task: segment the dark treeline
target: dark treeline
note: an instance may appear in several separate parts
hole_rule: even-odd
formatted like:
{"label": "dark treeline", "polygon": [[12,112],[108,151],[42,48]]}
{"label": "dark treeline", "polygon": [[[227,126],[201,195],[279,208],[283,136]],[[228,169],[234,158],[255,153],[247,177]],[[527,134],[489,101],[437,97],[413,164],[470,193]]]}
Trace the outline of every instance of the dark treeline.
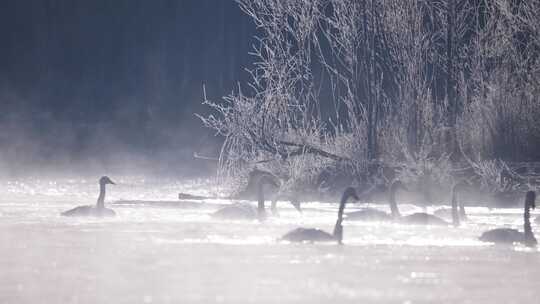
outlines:
{"label": "dark treeline", "polygon": [[229,93],[236,83],[248,79],[243,67],[250,65],[252,58],[248,55],[255,27],[234,1],[171,1],[167,0],[155,1],[23,1],[0,2],[0,34],[2,46],[0,50],[0,139],[2,163],[13,169],[60,160],[82,161],[91,158],[106,165],[127,155],[143,158],[161,158],[170,167],[185,165],[199,145],[212,145],[206,142],[201,143],[209,132],[203,128],[193,112],[204,113],[207,109],[201,105],[203,82],[209,98],[218,99]]}

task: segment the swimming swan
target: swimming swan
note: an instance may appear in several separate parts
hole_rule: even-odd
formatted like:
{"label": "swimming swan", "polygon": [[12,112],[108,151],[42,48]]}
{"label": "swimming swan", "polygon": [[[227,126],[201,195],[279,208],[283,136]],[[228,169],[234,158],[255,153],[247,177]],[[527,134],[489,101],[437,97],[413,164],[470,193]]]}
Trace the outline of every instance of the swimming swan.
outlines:
{"label": "swimming swan", "polygon": [[[279,185],[275,179],[270,175],[262,175],[257,178],[256,185],[258,206],[255,208],[248,204],[241,204],[239,203],[226,206],[218,210],[212,214],[212,217],[220,219],[239,220],[251,220],[255,219],[264,220],[266,217],[264,191],[265,193],[265,186],[279,187]],[[276,201],[272,201],[272,212],[277,215]],[[301,211],[299,204],[292,200],[291,203],[298,211]]]}
{"label": "swimming swan", "polygon": [[96,206],[80,206],[61,213],[61,215],[66,216],[90,216],[101,217],[116,216],[115,212],[111,209],[104,207],[104,203],[105,193],[106,184],[115,184],[109,177],[104,176],[99,179],[100,191]]}
{"label": "swimming swan", "polygon": [[343,228],[342,223],[345,206],[349,198],[352,198],[358,201],[358,197],[354,188],[348,187],[344,192],[341,199],[338,212],[338,216],[333,233],[333,235],[319,229],[311,228],[298,228],[291,231],[284,235],[281,239],[282,240],[293,242],[321,242],[336,241],[340,244],[342,243],[343,233]]}
{"label": "swimming swan", "polygon": [[[454,226],[459,226],[461,221],[467,221],[467,216],[464,205],[462,201],[458,202],[459,198],[458,192],[466,187],[470,187],[472,185],[466,180],[462,180],[457,182],[452,186],[451,195],[451,208],[439,208],[433,212],[435,216],[443,217],[452,218],[452,222]],[[459,204],[459,209],[457,208]]]}
{"label": "swimming swan", "polygon": [[532,231],[530,221],[530,208],[535,209],[535,202],[536,196],[534,191],[529,191],[526,195],[524,206],[524,231],[523,233],[515,229],[505,228],[500,228],[487,231],[482,234],[478,239],[484,242],[499,243],[508,244],[517,243],[521,243],[527,246],[536,246],[537,242]]}
{"label": "swimming swan", "polygon": [[374,208],[365,208],[361,210],[352,212],[346,214],[346,220],[349,221],[351,220],[356,221],[390,221],[399,216],[399,212],[395,203],[395,193],[401,188],[407,191],[407,189],[399,180],[395,180],[391,185],[389,189],[389,200],[391,211],[391,215],[385,212]]}
{"label": "swimming swan", "polygon": [[392,217],[398,222],[403,224],[422,225],[449,225],[450,223],[436,216],[426,213],[421,212],[403,216],[400,213],[395,199],[395,195],[396,191],[400,188],[407,189],[402,183],[401,181],[397,180],[393,182],[393,183],[390,189],[389,201],[391,210]]}

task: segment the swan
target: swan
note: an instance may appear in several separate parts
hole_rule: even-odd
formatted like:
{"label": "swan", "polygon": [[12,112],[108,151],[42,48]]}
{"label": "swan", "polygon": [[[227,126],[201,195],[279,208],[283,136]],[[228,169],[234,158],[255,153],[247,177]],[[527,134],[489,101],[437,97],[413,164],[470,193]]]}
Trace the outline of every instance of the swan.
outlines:
{"label": "swan", "polygon": [[358,201],[358,197],[353,187],[347,187],[344,192],[341,199],[338,212],[338,216],[333,233],[333,234],[328,233],[319,229],[313,228],[298,228],[291,231],[284,235],[281,240],[293,242],[321,242],[336,241],[340,244],[342,243],[343,233],[343,228],[342,224],[345,205],[350,197]]}
{"label": "swan", "polygon": [[[275,193],[279,191],[280,185],[279,178],[275,175],[270,172],[256,168],[249,173],[248,180],[248,184],[244,190],[234,196],[236,198],[245,198],[249,199],[255,196],[257,200],[264,199],[259,197],[265,193],[262,192],[268,193],[268,192]],[[293,194],[289,197],[287,197],[292,205],[298,212],[302,212],[300,207],[300,203],[296,195]],[[274,216],[280,216],[277,208],[277,202],[278,196],[274,195],[272,199],[271,206],[271,211]],[[264,191],[260,192],[258,187],[262,177],[272,181],[266,184],[268,188]],[[285,196],[280,198],[285,199]]]}
{"label": "swan", "polygon": [[[257,194],[256,192],[258,204],[256,209],[250,205],[238,203],[226,206],[218,210],[212,214],[212,217],[220,219],[247,220],[258,219],[263,221],[266,217],[264,191],[265,193],[265,186],[275,187],[279,187],[279,185],[273,176],[269,175],[261,175],[257,177],[256,186]],[[272,204],[272,212],[277,216],[277,210],[276,206],[277,202],[273,199]],[[299,211],[301,211],[299,204],[295,201],[291,201],[291,204]]]}
{"label": "swan", "polygon": [[402,216],[399,211],[395,198],[395,194],[398,189],[401,188],[406,190],[407,188],[403,185],[401,181],[395,180],[392,185],[390,189],[389,201],[391,210],[391,214],[394,220],[398,222],[403,224],[422,225],[449,225],[450,223],[436,216],[426,213],[422,212],[410,214],[411,215]]}
{"label": "swan", "polygon": [[459,200],[458,192],[466,187],[470,187],[472,185],[466,180],[456,182],[452,187],[451,194],[451,208],[440,208],[434,211],[434,215],[441,217],[445,217],[452,218],[452,222],[454,226],[459,226],[462,220],[467,221],[467,216],[463,202],[459,202],[459,210],[458,207],[458,198]]}
{"label": "swan", "polygon": [[101,217],[116,216],[115,212],[111,209],[104,207],[105,189],[107,184],[116,185],[108,176],[104,176],[99,179],[100,190],[99,197],[98,197],[96,206],[79,206],[69,210],[62,212],[61,215],[66,216],[92,216]]}
{"label": "swan", "polygon": [[165,201],[137,200],[120,200],[110,203],[113,205],[117,206],[142,207],[168,208],[170,208],[196,209],[204,207],[205,203],[200,201],[190,200]]}
{"label": "swan", "polygon": [[381,221],[389,221],[393,220],[405,224],[441,225],[449,225],[449,223],[440,218],[430,214],[424,213],[414,213],[410,215],[402,216],[398,208],[396,201],[396,192],[400,189],[407,190],[407,188],[401,181],[396,179],[392,183],[389,189],[389,203],[391,212],[389,215],[385,212],[371,208],[351,213],[347,215],[347,220],[351,219],[354,220]]}
{"label": "swan", "polygon": [[[295,197],[293,196],[289,201],[292,206],[300,213],[302,213],[301,205],[300,204],[299,200]],[[273,215],[274,216],[278,217],[279,216],[279,212],[277,208],[277,197],[274,197],[274,198],[271,203],[271,211]]]}
{"label": "swan", "polygon": [[522,243],[527,246],[536,246],[537,242],[532,231],[530,221],[530,208],[535,209],[535,203],[536,195],[534,191],[529,191],[526,195],[524,206],[524,232],[521,232],[515,229],[505,228],[500,228],[487,231],[482,234],[479,238],[479,240],[484,242],[509,244],[516,243]]}
{"label": "swan", "polygon": [[[215,196],[203,196],[186,193],[179,193],[178,198],[183,201],[187,200],[191,201],[195,200],[218,199],[245,200],[258,199],[258,188],[257,184],[262,177],[274,180],[269,185],[275,189],[267,189],[267,192],[278,192],[280,185],[278,177],[269,172],[255,168],[249,173],[247,186],[240,192],[224,198]],[[298,198],[296,194],[284,197],[280,197],[284,200],[289,200],[290,202],[298,212],[302,212]],[[277,209],[277,202],[278,196],[275,195],[272,200],[271,211],[274,216],[279,216],[279,213]],[[252,207],[250,212],[247,208],[241,204],[234,204],[235,207],[246,209],[245,211],[250,213],[255,212],[255,211]]]}
{"label": "swan", "polygon": [[398,189],[402,189],[407,190],[407,189],[400,180],[396,180],[390,185],[389,192],[389,202],[391,211],[391,215],[385,212],[374,208],[365,208],[361,210],[352,212],[346,214],[346,220],[361,221],[390,221],[398,217],[399,217],[399,211],[395,202],[395,195]]}

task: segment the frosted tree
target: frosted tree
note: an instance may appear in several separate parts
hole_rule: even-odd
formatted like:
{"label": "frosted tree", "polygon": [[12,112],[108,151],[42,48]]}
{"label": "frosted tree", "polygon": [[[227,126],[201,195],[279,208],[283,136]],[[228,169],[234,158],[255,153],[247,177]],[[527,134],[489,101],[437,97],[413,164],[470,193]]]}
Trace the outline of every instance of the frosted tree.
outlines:
{"label": "frosted tree", "polygon": [[[281,176],[286,180],[295,179],[295,175],[312,177],[302,170],[313,170],[304,166],[308,160],[313,168],[317,164],[311,155],[330,160],[340,160],[342,157],[326,151],[330,145],[323,131],[324,127],[321,121],[316,89],[314,85],[311,68],[313,37],[318,27],[319,5],[318,1],[240,0],[239,4],[241,9],[252,18],[260,32],[252,54],[256,59],[255,66],[251,71],[252,81],[246,91],[239,86],[237,91],[226,97],[224,103],[206,102],[218,112],[219,117],[211,116],[202,119],[206,125],[216,130],[226,138],[220,157],[221,175],[245,176],[247,171],[257,164]],[[299,162],[297,158],[303,156],[309,158]]]}
{"label": "frosted tree", "polygon": [[[214,129],[225,138],[220,157],[220,176],[245,177],[253,167],[261,167],[279,176],[290,186],[316,182],[325,171],[344,172],[350,177],[366,181],[388,167],[396,175],[432,189],[435,183],[444,185],[464,171],[498,185],[497,177],[503,170],[512,171],[505,163],[493,160],[500,157],[511,158],[534,150],[529,141],[540,142],[539,123],[534,119],[539,112],[539,38],[539,1],[406,0],[238,0],[239,7],[254,21],[259,31],[252,54],[257,61],[250,71],[252,79],[248,86],[241,85],[221,102],[204,101],[217,112],[201,119],[207,126]],[[330,89],[330,101],[320,95],[323,89]]]}
{"label": "frosted tree", "polygon": [[[468,59],[465,71],[460,79],[461,87],[460,94],[465,101],[463,114],[458,119],[458,139],[464,158],[480,178],[483,185],[493,191],[508,191],[514,186],[520,186],[515,181],[523,183],[525,179],[516,173],[501,159],[514,160],[525,157],[536,148],[531,143],[539,144],[537,118],[539,113],[538,86],[539,77],[538,70],[538,28],[534,26],[538,21],[538,15],[531,17],[539,7],[539,1],[513,1],[499,0],[479,3],[474,9],[475,15],[470,24],[473,34],[467,50]],[[513,183],[503,176],[512,176]]]}

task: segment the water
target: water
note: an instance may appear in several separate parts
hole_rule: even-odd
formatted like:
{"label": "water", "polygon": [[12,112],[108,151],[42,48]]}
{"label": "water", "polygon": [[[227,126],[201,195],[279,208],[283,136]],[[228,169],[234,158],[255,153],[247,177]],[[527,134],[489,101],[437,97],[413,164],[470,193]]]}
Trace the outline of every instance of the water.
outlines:
{"label": "water", "polygon": [[[319,227],[331,233],[335,219],[337,206],[313,202],[306,204],[304,214],[300,215],[287,203],[280,204],[281,216],[263,222],[213,220],[207,215],[228,201],[207,201],[208,205],[195,209],[137,207],[133,206],[113,207],[119,216],[111,219],[69,218],[59,216],[59,212],[81,204],[94,204],[99,186],[92,180],[63,179],[56,181],[29,179],[20,181],[2,181],[0,188],[0,303],[435,303],[536,303],[539,297],[540,257],[538,250],[517,246],[489,246],[476,240],[482,231],[501,226],[521,228],[521,209],[491,210],[484,208],[469,208],[470,221],[459,228],[410,226],[394,224],[345,223],[344,247],[333,244],[289,244],[276,241],[281,235],[298,226]],[[174,200],[179,191],[205,194],[199,182],[184,183],[172,180],[147,180],[135,177],[117,178],[118,185],[109,187],[107,201],[128,199]],[[402,213],[412,212],[413,207],[402,205]],[[358,206],[350,206],[346,210],[354,210]]]}

